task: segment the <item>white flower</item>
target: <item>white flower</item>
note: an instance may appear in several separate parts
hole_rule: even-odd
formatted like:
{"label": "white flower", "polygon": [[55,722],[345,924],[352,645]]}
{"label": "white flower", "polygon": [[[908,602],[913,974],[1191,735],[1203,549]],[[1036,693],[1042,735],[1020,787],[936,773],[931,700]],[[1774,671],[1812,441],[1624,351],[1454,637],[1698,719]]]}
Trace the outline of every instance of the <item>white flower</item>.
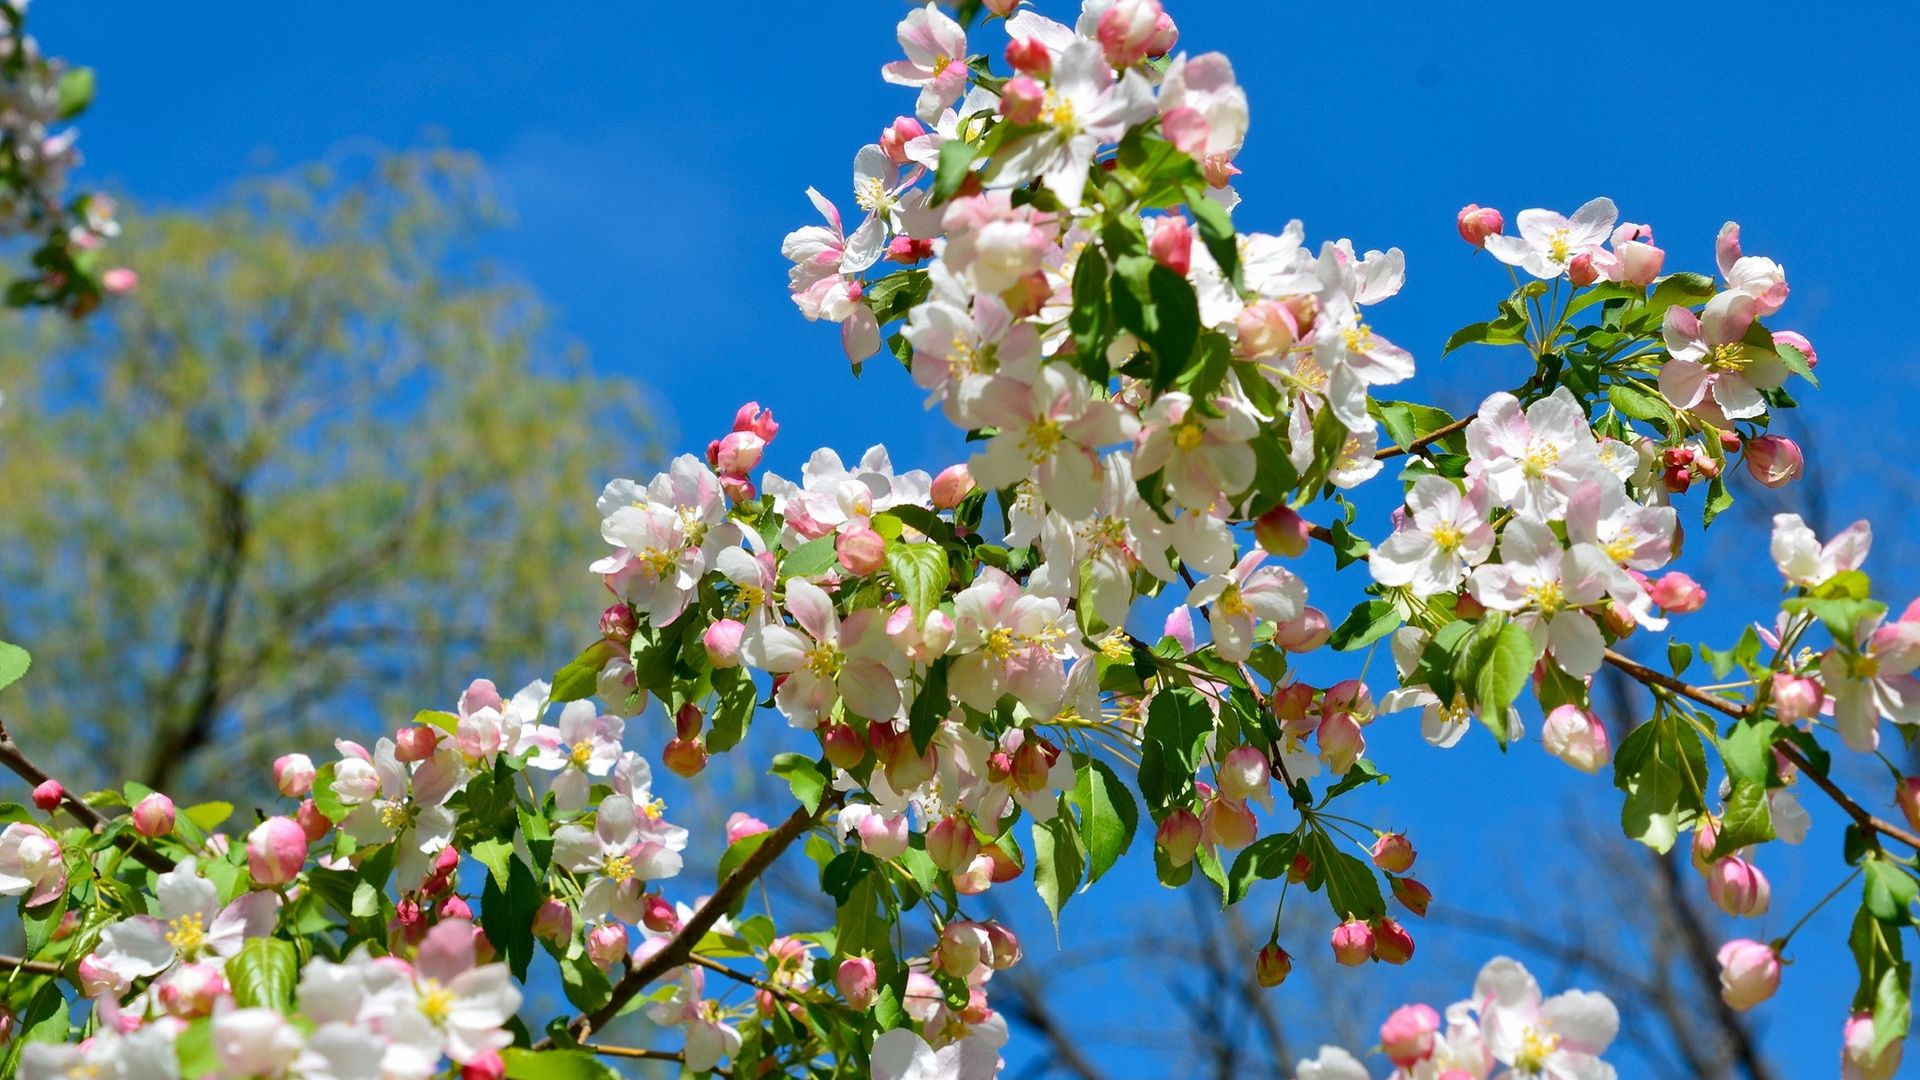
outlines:
{"label": "white flower", "polygon": [[1484,486],[1475,482],[1465,493],[1452,481],[1435,475],[1418,478],[1405,499],[1409,514],[1394,533],[1369,553],[1369,566],[1375,580],[1388,586],[1410,586],[1415,596],[1422,598],[1457,589],[1470,568],[1484,562],[1493,550],[1495,535],[1488,523],[1488,502]]}
{"label": "white flower", "polygon": [[618,716],[600,715],[591,701],[579,700],[568,703],[562,710],[557,725],[541,727],[535,737],[537,749],[528,760],[528,766],[557,773],[551,787],[558,809],[564,812],[578,811],[587,805],[591,784],[590,777],[605,776],[621,756],[624,721]]}
{"label": "white flower", "polygon": [[198,874],[196,860],[189,858],[155,880],[156,915],[135,916],[104,928],[95,955],[100,964],[125,982],[160,973],[175,964],[210,957],[227,958],[237,953],[246,939],[271,933],[280,901],[272,892],[251,891],[222,906],[217,885]]}
{"label": "white flower", "polygon": [[794,726],[811,730],[831,714],[834,704],[844,698],[848,711],[871,720],[889,720],[901,706],[897,675],[890,665],[898,658],[886,636],[882,614],[874,608],[855,611],[842,621],[834,611],[832,599],[819,587],[799,578],[789,578],[786,585],[786,605],[800,629],[769,623],[744,637],[741,656],[751,667],[786,676],[775,695],[776,704]]}
{"label": "white flower", "polygon": [[1296,1080],[1369,1080],[1370,1074],[1364,1065],[1349,1052],[1337,1046],[1323,1045],[1315,1058],[1301,1060],[1295,1065]]}
{"label": "white flower", "polygon": [[1523,410],[1515,396],[1501,391],[1484,400],[1466,435],[1470,458],[1468,474],[1483,477],[1495,502],[1531,517],[1550,518],[1560,517],[1574,487],[1600,469],[1596,444],[1584,412],[1564,386]]}
{"label": "white flower", "polygon": [[409,773],[407,765],[398,761],[393,739],[381,738],[370,763],[377,782],[377,794],[354,805],[340,826],[363,845],[394,843],[396,848],[395,873],[404,888],[416,887],[430,870],[432,858],[452,840],[456,816],[444,805],[461,783],[461,760],[458,752],[443,746]]}
{"label": "white flower", "polygon": [[1476,600],[1489,609],[1514,613],[1514,621],[1529,632],[1537,656],[1549,651],[1563,671],[1577,677],[1593,673],[1601,662],[1605,644],[1599,629],[1584,608],[1607,599],[1610,581],[1618,571],[1599,548],[1585,543],[1566,551],[1545,523],[1518,517],[1507,525],[1500,544],[1502,563],[1481,565],[1469,577],[1468,588]]}
{"label": "white flower", "polygon": [[1117,142],[1127,130],[1156,114],[1152,88],[1140,73],[1129,69],[1117,81],[1097,42],[1077,37],[1060,52],[1046,96],[1041,130],[1009,141],[989,166],[985,181],[990,188],[1016,188],[1039,176],[1065,207],[1079,207],[1094,155],[1103,143]]}
{"label": "white flower", "polygon": [[1244,661],[1250,656],[1258,622],[1284,623],[1298,616],[1305,607],[1306,587],[1295,574],[1279,566],[1262,567],[1268,552],[1258,549],[1249,552],[1229,572],[1206,577],[1188,593],[1187,606],[1207,607],[1215,652],[1230,664]]}
{"label": "white flower", "polygon": [[576,823],[563,826],[554,832],[553,860],[586,880],[580,903],[581,918],[595,920],[610,912],[623,923],[639,923],[645,913],[645,882],[676,876],[683,867],[679,853],[643,835],[640,825],[641,813],[628,797],[616,795],[603,800],[597,810],[592,832]]}
{"label": "white flower", "polygon": [[1619,1032],[1619,1012],[1607,997],[1596,992],[1570,991],[1542,1001],[1542,991],[1532,975],[1519,963],[1503,956],[1487,963],[1475,981],[1474,996],[1486,1045],[1498,1061],[1511,1067],[1515,1076],[1555,1080],[1611,1080],[1615,1071],[1599,1059]]}
{"label": "white flower", "polygon": [[1818,586],[1842,572],[1857,570],[1865,561],[1872,542],[1871,524],[1864,520],[1856,522],[1823,546],[1798,514],[1786,513],[1775,516],[1771,544],[1771,553],[1776,566],[1790,584],[1810,588]]}
{"label": "white flower", "polygon": [[989,1080],[998,1074],[999,1054],[991,1039],[981,1035],[969,1036],[935,1050],[920,1036],[905,1028],[896,1028],[881,1035],[875,1042],[870,1058],[872,1080]]}
{"label": "white flower", "polygon": [[1585,203],[1569,218],[1549,210],[1533,209],[1521,211],[1517,218],[1520,236],[1495,234],[1485,237],[1485,249],[1503,263],[1522,268],[1539,279],[1551,279],[1563,276],[1572,260],[1580,254],[1590,254],[1601,250],[1619,215],[1612,200],[1602,197]]}

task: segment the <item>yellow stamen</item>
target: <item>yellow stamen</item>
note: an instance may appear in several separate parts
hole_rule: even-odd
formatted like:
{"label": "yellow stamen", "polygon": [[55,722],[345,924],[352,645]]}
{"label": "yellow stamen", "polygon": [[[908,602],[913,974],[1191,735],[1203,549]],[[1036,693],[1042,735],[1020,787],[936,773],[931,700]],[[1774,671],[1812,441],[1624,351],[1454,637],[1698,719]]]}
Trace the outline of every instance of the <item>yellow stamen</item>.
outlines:
{"label": "yellow stamen", "polygon": [[201,948],[205,940],[205,917],[198,913],[190,913],[171,920],[166,937],[167,943],[179,954],[189,957]]}

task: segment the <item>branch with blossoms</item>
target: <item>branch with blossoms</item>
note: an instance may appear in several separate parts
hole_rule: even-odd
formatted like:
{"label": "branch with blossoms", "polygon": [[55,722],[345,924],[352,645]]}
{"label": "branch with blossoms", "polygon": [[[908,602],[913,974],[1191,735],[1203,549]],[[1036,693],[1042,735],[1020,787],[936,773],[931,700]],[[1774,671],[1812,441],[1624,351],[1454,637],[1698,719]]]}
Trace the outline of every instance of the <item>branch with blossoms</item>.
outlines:
{"label": "branch with blossoms", "polygon": [[[1537,708],[1543,748],[1584,773],[1612,766],[1626,835],[1663,853],[1687,841],[1716,904],[1734,916],[1766,913],[1765,844],[1804,840],[1809,817],[1792,791],[1804,774],[1850,816],[1841,883],[1865,882],[1851,940],[1862,981],[1841,1013],[1847,1067],[1880,1078],[1898,1068],[1908,1017],[1914,862],[1880,843],[1912,837],[1839,786],[1828,743],[1872,753],[1883,722],[1919,723],[1920,606],[1889,622],[1865,572],[1866,525],[1823,544],[1792,514],[1776,519],[1771,552],[1789,587],[1776,620],[1722,650],[1671,641],[1664,673],[1618,650],[1703,607],[1705,591],[1677,569],[1684,515],[1709,525],[1733,503],[1732,464],[1777,487],[1805,468],[1798,447],[1770,430],[1815,375],[1811,344],[1767,325],[1788,299],[1785,271],[1724,227],[1713,245],[1718,276],[1667,269],[1650,231],[1598,198],[1572,213],[1462,211],[1460,235],[1507,269],[1511,292],[1443,348],[1509,348],[1527,373],[1466,416],[1383,395],[1416,372],[1372,312],[1405,284],[1404,255],[1309,237],[1302,223],[1243,234],[1233,182],[1250,106],[1224,55],[1177,52],[1178,29],[1156,0],[1088,0],[1074,25],[989,3],[999,70],[964,23],[928,4],[898,24],[902,56],[881,74],[918,98],[853,157],[853,219],[810,190],[823,221],[786,236],[792,298],[805,317],[835,323],[854,366],[886,353],[977,450],[939,472],[897,468],[886,449],[813,451],[795,478],[761,468],[779,423],[750,402],[721,437],[646,480],[613,480],[598,500],[607,555],[592,565],[614,599],[579,657],[509,698],[489,681],[321,764],[291,753],[274,765],[284,804],[230,842],[224,803],[182,808],[134,784],[82,804],[130,808],[95,831],[0,806],[0,893],[22,896],[26,963],[8,1001],[27,1037],[6,1051],[27,1077],[80,1069],[162,1076],[607,1076],[603,1055],[678,1059],[688,1071],[970,1079],[994,1075],[1008,1034],[991,983],[1023,957],[1016,929],[981,914],[983,893],[1028,880],[1056,922],[1125,857],[1151,858],[1159,882],[1272,916],[1273,932],[1244,962],[1260,986],[1281,986],[1294,963],[1278,932],[1284,904],[1312,904],[1340,965],[1408,964],[1434,891],[1416,878],[1414,838],[1367,821],[1366,793],[1389,776],[1367,753],[1370,724],[1412,722],[1441,751],[1470,736],[1516,745]],[[1396,1010],[1379,1045],[1398,1076],[1601,1075],[1623,1018],[1598,993],[1545,997],[1520,964],[1496,958],[1461,1003]],[[717,752],[757,753],[798,804],[777,827],[735,814],[709,895],[671,900],[692,836],[668,821],[633,724],[656,707],[664,722],[652,760],[693,779]],[[742,909],[750,885],[794,849],[814,865],[832,923],[794,926]],[[1736,1010],[1766,1001],[1802,920],[1782,936],[1720,949],[1723,997]],[[1364,565],[1366,598],[1337,621],[1309,604],[1309,583],[1288,564],[1316,540],[1332,547],[1336,573]],[[1650,687],[1654,712],[1615,748],[1593,711],[1591,676],[1608,663]],[[566,1015],[528,1018],[521,987],[542,951],[561,975]],[[590,1041],[641,1008],[680,1048],[615,1048]],[[1392,522],[1363,522],[1348,493],[1383,476],[1399,461]],[[1314,686],[1298,658],[1316,652],[1364,653],[1353,677]],[[1367,1076],[1352,1054],[1329,1048],[1296,1067],[1302,1077]],[[1920,781],[1902,778],[1899,806],[1920,829]],[[765,753],[772,714],[803,750]],[[1682,679],[1697,661],[1717,682]]]}

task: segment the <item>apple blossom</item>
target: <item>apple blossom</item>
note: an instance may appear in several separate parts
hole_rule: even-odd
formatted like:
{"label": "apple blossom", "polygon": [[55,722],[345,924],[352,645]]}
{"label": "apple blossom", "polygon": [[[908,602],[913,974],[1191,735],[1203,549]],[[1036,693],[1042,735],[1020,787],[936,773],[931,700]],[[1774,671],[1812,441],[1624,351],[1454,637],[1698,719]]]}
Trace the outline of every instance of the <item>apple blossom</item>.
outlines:
{"label": "apple blossom", "polygon": [[1660,371],[1660,391],[1679,409],[1696,409],[1709,397],[1722,415],[1735,420],[1762,416],[1767,406],[1759,391],[1775,389],[1784,382],[1789,371],[1772,350],[1747,344],[1743,340],[1758,311],[1755,299],[1743,293],[1728,291],[1709,300],[1700,316],[1679,305],[1667,309],[1663,335],[1670,358]]}
{"label": "apple blossom", "polygon": [[1483,207],[1470,203],[1457,214],[1457,227],[1462,239],[1475,248],[1484,248],[1487,237],[1503,233],[1504,217],[1497,209]]}
{"label": "apple blossom", "polygon": [[1736,939],[1723,944],[1717,953],[1720,970],[1721,997],[1734,1009],[1743,1011],[1771,998],[1778,988],[1781,972],[1780,958],[1772,946],[1748,939]]}
{"label": "apple blossom", "polygon": [[1873,1049],[1877,1041],[1875,1022],[1872,1014],[1863,1012],[1851,1015],[1843,1027],[1841,1064],[1843,1080],[1891,1080],[1898,1072],[1904,1050],[1904,1040],[1895,1038],[1877,1052]]}
{"label": "apple blossom", "polygon": [[1551,279],[1565,275],[1574,257],[1600,250],[1617,220],[1617,209],[1610,199],[1600,197],[1583,204],[1570,218],[1541,208],[1525,210],[1517,215],[1518,237],[1490,232],[1482,237],[1482,246],[1499,261],[1525,270],[1536,278]]}
{"label": "apple blossom", "polygon": [[1348,919],[1337,926],[1333,931],[1331,942],[1336,961],[1342,965],[1355,966],[1363,963],[1372,956],[1374,945],[1374,932],[1367,922],[1355,919]]}
{"label": "apple blossom", "polygon": [[775,694],[778,704],[794,726],[811,729],[844,697],[848,710],[869,718],[889,718],[899,706],[900,696],[894,676],[885,665],[891,654],[877,611],[860,611],[844,621],[834,613],[832,601],[822,589],[796,577],[786,582],[787,609],[800,624],[800,631],[772,624],[751,630],[743,642],[742,657],[752,666],[787,676]]}
{"label": "apple blossom", "polygon": [[35,806],[44,812],[50,813],[57,809],[65,797],[65,790],[58,780],[48,779],[35,786],[32,791],[31,798]]}
{"label": "apple blossom", "polygon": [[0,830],[0,896],[24,895],[26,907],[37,907],[62,895],[67,885],[67,870],[58,840],[36,825],[15,821]]}
{"label": "apple blossom", "polygon": [[1549,753],[1582,772],[1595,773],[1608,764],[1611,757],[1610,741],[1605,725],[1589,711],[1569,704],[1556,707],[1547,715],[1542,732],[1542,743]]}

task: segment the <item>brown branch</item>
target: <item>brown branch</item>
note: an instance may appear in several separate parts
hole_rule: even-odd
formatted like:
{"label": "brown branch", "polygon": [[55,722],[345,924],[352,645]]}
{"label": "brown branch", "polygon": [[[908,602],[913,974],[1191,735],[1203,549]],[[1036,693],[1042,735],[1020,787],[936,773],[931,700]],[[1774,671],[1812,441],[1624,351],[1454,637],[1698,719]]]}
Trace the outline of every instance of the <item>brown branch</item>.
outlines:
{"label": "brown branch", "polygon": [[[664,974],[691,961],[693,947],[746,890],[797,839],[812,828],[828,808],[837,802],[837,796],[828,796],[817,811],[809,812],[804,806],[796,808],[717,888],[704,904],[694,911],[666,945],[636,966],[630,967],[613,989],[608,1001],[597,1009],[576,1018],[566,1027],[578,1039],[612,1021],[644,988]],[[536,1044],[535,1049],[551,1048],[553,1040],[549,1037]]]}
{"label": "brown branch", "polygon": [[17,971],[40,975],[63,976],[65,972],[59,965],[47,962],[29,960],[15,956],[0,954],[0,970]]}
{"label": "brown branch", "polygon": [[1460,419],[1436,429],[1412,441],[1405,446],[1391,446],[1377,451],[1374,457],[1378,460],[1385,460],[1410,453],[1421,452],[1428,446],[1466,428],[1476,419],[1477,414],[1469,414]]}
{"label": "brown branch", "polygon": [[[12,739],[4,724],[0,721],[0,764],[35,787],[53,779],[30,760]],[[135,834],[123,831],[114,837],[114,843],[143,865],[162,873],[173,870],[176,866],[172,859],[148,846]],[[111,824],[110,820],[71,791],[63,791],[62,805],[70,815],[95,833],[101,833]]]}
{"label": "brown branch", "polygon": [[[1791,742],[1783,741],[1774,745],[1775,752],[1792,763],[1867,833],[1884,835],[1920,852],[1920,837],[1908,830],[1873,814],[1857,802],[1828,777],[1812,767],[1811,763],[1798,747]],[[1641,682],[1658,687],[1737,719],[1751,715],[1751,704],[1729,702],[1608,649],[1604,655],[1607,662]]]}
{"label": "brown branch", "polygon": [[[595,1054],[609,1057],[684,1063],[686,1058],[683,1052],[665,1051],[597,1044],[583,1044],[581,1049],[590,1051]],[[710,1070],[715,1076],[726,1077],[731,1075],[727,1070],[719,1068]]]}
{"label": "brown branch", "polygon": [[757,990],[765,992],[783,1001],[793,1004],[802,1004],[790,991],[705,957],[690,953],[686,962],[699,966]]}

